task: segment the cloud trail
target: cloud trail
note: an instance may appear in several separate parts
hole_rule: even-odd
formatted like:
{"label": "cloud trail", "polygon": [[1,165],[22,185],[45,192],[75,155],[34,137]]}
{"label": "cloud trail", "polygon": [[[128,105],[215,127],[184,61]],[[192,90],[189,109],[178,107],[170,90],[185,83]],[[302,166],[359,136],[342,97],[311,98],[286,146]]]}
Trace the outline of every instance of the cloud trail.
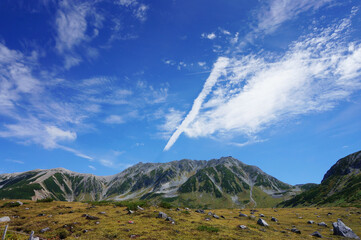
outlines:
{"label": "cloud trail", "polygon": [[169,150],[179,137],[181,134],[196,117],[199,112],[202,105],[204,101],[207,96],[211,91],[213,87],[216,83],[219,77],[223,74],[224,74],[224,70],[228,64],[229,61],[228,58],[222,57],[220,57],[214,65],[214,66],[210,75],[206,81],[201,92],[195,100],[194,100],[192,108],[188,114],[177,129],[170,138],[167,144],[164,149],[164,151],[165,151]]}

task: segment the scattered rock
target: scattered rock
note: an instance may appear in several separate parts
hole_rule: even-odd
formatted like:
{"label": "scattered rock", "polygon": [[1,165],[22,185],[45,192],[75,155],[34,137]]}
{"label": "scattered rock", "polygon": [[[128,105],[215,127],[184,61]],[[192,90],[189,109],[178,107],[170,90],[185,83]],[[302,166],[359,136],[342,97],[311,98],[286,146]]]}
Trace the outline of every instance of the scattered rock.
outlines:
{"label": "scattered rock", "polygon": [[274,216],[273,218],[272,216],[271,221],[278,222],[278,221]]}
{"label": "scattered rock", "polygon": [[86,215],[86,219],[91,220],[98,220],[99,218],[99,217],[88,215]]}
{"label": "scattered rock", "polygon": [[208,218],[205,218],[205,221],[210,221],[212,219]]}
{"label": "scattered rock", "polygon": [[211,216],[214,214],[212,212],[208,212],[208,215]]}
{"label": "scattered rock", "polygon": [[262,226],[268,227],[269,226],[267,222],[261,218],[259,218],[257,222],[257,224],[261,225]]}
{"label": "scattered rock", "polygon": [[168,217],[167,214],[163,213],[164,212],[159,212],[158,216],[156,217],[158,218],[162,218],[166,219]]}
{"label": "scattered rock", "polygon": [[31,208],[26,207],[28,208],[25,208],[25,210],[29,210]]}
{"label": "scattered rock", "polygon": [[40,217],[41,216],[45,216],[47,214],[41,213],[40,214],[36,215]]}
{"label": "scattered rock", "polygon": [[322,238],[322,235],[317,231],[314,232],[310,235],[314,237]]}
{"label": "scattered rock", "polygon": [[205,213],[204,210],[200,209],[196,210],[195,212],[204,214]]}
{"label": "scattered rock", "polygon": [[186,211],[191,210],[189,208],[185,208],[185,210],[188,210]]}
{"label": "scattered rock", "polygon": [[342,219],[338,219],[336,223],[335,221],[332,225],[333,225],[333,234],[336,235],[345,237],[350,238],[356,239],[360,239],[352,230],[352,229],[346,226],[341,220]]}
{"label": "scattered rock", "polygon": [[74,211],[70,211],[67,213],[74,213]]}
{"label": "scattered rock", "polygon": [[222,214],[220,217],[224,219],[225,219],[225,218]]}
{"label": "scattered rock", "polygon": [[301,234],[301,231],[296,228],[292,228],[291,231],[298,234]]}
{"label": "scattered rock", "polygon": [[215,214],[212,216],[217,219],[219,219],[219,216]]}
{"label": "scattered rock", "polygon": [[98,221],[95,222],[96,226],[97,225],[101,223]]}
{"label": "scattered rock", "polygon": [[248,217],[246,214],[240,213],[239,216],[242,217]]}
{"label": "scattered rock", "polygon": [[181,209],[180,208],[176,208],[176,211],[181,211]]}
{"label": "scattered rock", "polygon": [[41,228],[40,233],[44,233],[51,230],[49,229],[51,228],[47,227],[42,229]]}
{"label": "scattered rock", "polygon": [[172,218],[168,216],[165,220],[168,221],[174,222],[174,220]]}
{"label": "scattered rock", "polygon": [[136,235],[132,234],[131,236],[130,234],[130,238],[134,239],[140,237],[140,235]]}
{"label": "scattered rock", "polygon": [[106,214],[106,212],[98,212],[98,214]]}
{"label": "scattered rock", "polygon": [[265,217],[265,215],[263,214],[259,214],[259,217]]}
{"label": "scattered rock", "polygon": [[139,206],[137,206],[137,209],[143,211],[144,211],[144,208],[143,208]]}
{"label": "scattered rock", "polygon": [[321,222],[317,224],[319,225],[318,226],[328,227],[327,226],[327,224],[323,222]]}
{"label": "scattered rock", "polygon": [[84,217],[88,216],[88,214],[84,214],[80,217]]}
{"label": "scattered rock", "polygon": [[248,228],[244,225],[239,225],[239,228],[243,229],[247,229]]}
{"label": "scattered rock", "polygon": [[21,206],[24,204],[20,201],[16,201],[16,203],[17,203]]}
{"label": "scattered rock", "polygon": [[127,214],[133,214],[134,212],[135,211],[129,210],[128,210]]}
{"label": "scattered rock", "polygon": [[314,221],[310,220],[306,223],[310,224],[314,224]]}
{"label": "scattered rock", "polygon": [[5,216],[0,218],[0,223],[3,222],[7,222],[11,221],[10,217],[9,216]]}
{"label": "scattered rock", "polygon": [[328,216],[332,215],[332,213],[328,212],[330,213],[327,213]]}
{"label": "scattered rock", "polygon": [[85,229],[86,230],[81,231],[84,233],[87,233],[89,231]]}

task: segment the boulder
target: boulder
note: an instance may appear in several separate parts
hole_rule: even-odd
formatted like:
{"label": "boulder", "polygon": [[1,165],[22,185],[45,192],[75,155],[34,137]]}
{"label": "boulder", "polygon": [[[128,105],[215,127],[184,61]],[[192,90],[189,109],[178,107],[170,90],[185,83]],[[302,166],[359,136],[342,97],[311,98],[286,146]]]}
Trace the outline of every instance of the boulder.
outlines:
{"label": "boulder", "polygon": [[137,206],[137,209],[143,211],[145,209],[139,206]]}
{"label": "boulder", "polygon": [[318,226],[328,227],[327,226],[327,224],[323,222],[321,222],[317,224],[319,225]]}
{"label": "boulder", "polygon": [[342,219],[338,219],[336,223],[335,221],[332,225],[333,225],[333,234],[336,235],[345,237],[350,238],[356,239],[360,239],[352,230],[352,229],[346,226],[341,220]]}
{"label": "boulder", "polygon": [[248,217],[246,214],[240,213],[239,216],[242,217]]}
{"label": "boulder", "polygon": [[296,228],[292,228],[291,231],[298,234],[301,234],[301,231]]}
{"label": "boulder", "polygon": [[244,225],[239,225],[239,228],[243,229],[247,229],[248,228]]}
{"label": "boulder", "polygon": [[314,224],[314,221],[310,220],[306,223],[310,224]]}
{"label": "boulder", "polygon": [[263,214],[259,214],[259,217],[265,217],[265,215]]}
{"label": "boulder", "polygon": [[3,222],[7,222],[11,221],[10,217],[9,216],[5,216],[0,218],[0,223]]}
{"label": "boulder", "polygon": [[162,218],[166,219],[168,217],[167,214],[163,213],[164,212],[159,212],[157,218]]}
{"label": "boulder", "polygon": [[278,221],[274,216],[273,218],[272,216],[271,221],[278,222]]}
{"label": "boulder", "polygon": [[214,214],[213,217],[217,219],[221,218],[217,215],[215,214]]}
{"label": "boulder", "polygon": [[261,225],[262,226],[268,227],[269,226],[267,222],[261,218],[259,218],[257,222],[257,224]]}
{"label": "boulder", "polygon": [[99,218],[99,217],[88,215],[86,215],[86,219],[91,220],[98,220]]}
{"label": "boulder", "polygon": [[211,216],[214,214],[212,212],[208,212],[208,215]]}
{"label": "boulder", "polygon": [[176,208],[176,211],[181,211],[181,209],[180,208]]}
{"label": "boulder", "polygon": [[135,211],[129,210],[128,210],[127,214],[133,214],[134,212]]}
{"label": "boulder", "polygon": [[317,231],[314,232],[310,235],[314,237],[322,238],[322,235]]}
{"label": "boulder", "polygon": [[222,214],[220,217],[224,219],[225,219],[225,218]]}

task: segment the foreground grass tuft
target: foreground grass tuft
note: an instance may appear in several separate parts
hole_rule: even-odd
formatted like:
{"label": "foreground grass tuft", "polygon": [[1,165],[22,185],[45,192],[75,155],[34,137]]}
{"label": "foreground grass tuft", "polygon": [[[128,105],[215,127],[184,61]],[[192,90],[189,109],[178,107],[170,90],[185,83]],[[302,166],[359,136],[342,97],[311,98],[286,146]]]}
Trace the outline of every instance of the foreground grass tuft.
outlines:
{"label": "foreground grass tuft", "polygon": [[219,230],[219,228],[210,226],[202,225],[200,226],[198,226],[197,230],[201,231],[214,232],[218,232]]}

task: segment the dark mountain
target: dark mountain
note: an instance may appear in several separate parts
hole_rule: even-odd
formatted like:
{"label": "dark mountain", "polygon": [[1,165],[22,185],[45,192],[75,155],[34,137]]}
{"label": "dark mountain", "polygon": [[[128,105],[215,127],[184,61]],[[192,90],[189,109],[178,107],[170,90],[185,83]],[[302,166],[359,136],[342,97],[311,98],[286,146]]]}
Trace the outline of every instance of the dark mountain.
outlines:
{"label": "dark mountain", "polygon": [[280,204],[287,207],[319,205],[332,206],[355,205],[361,204],[361,151],[349,155],[337,161],[326,173],[320,185],[310,189],[295,197]]}

